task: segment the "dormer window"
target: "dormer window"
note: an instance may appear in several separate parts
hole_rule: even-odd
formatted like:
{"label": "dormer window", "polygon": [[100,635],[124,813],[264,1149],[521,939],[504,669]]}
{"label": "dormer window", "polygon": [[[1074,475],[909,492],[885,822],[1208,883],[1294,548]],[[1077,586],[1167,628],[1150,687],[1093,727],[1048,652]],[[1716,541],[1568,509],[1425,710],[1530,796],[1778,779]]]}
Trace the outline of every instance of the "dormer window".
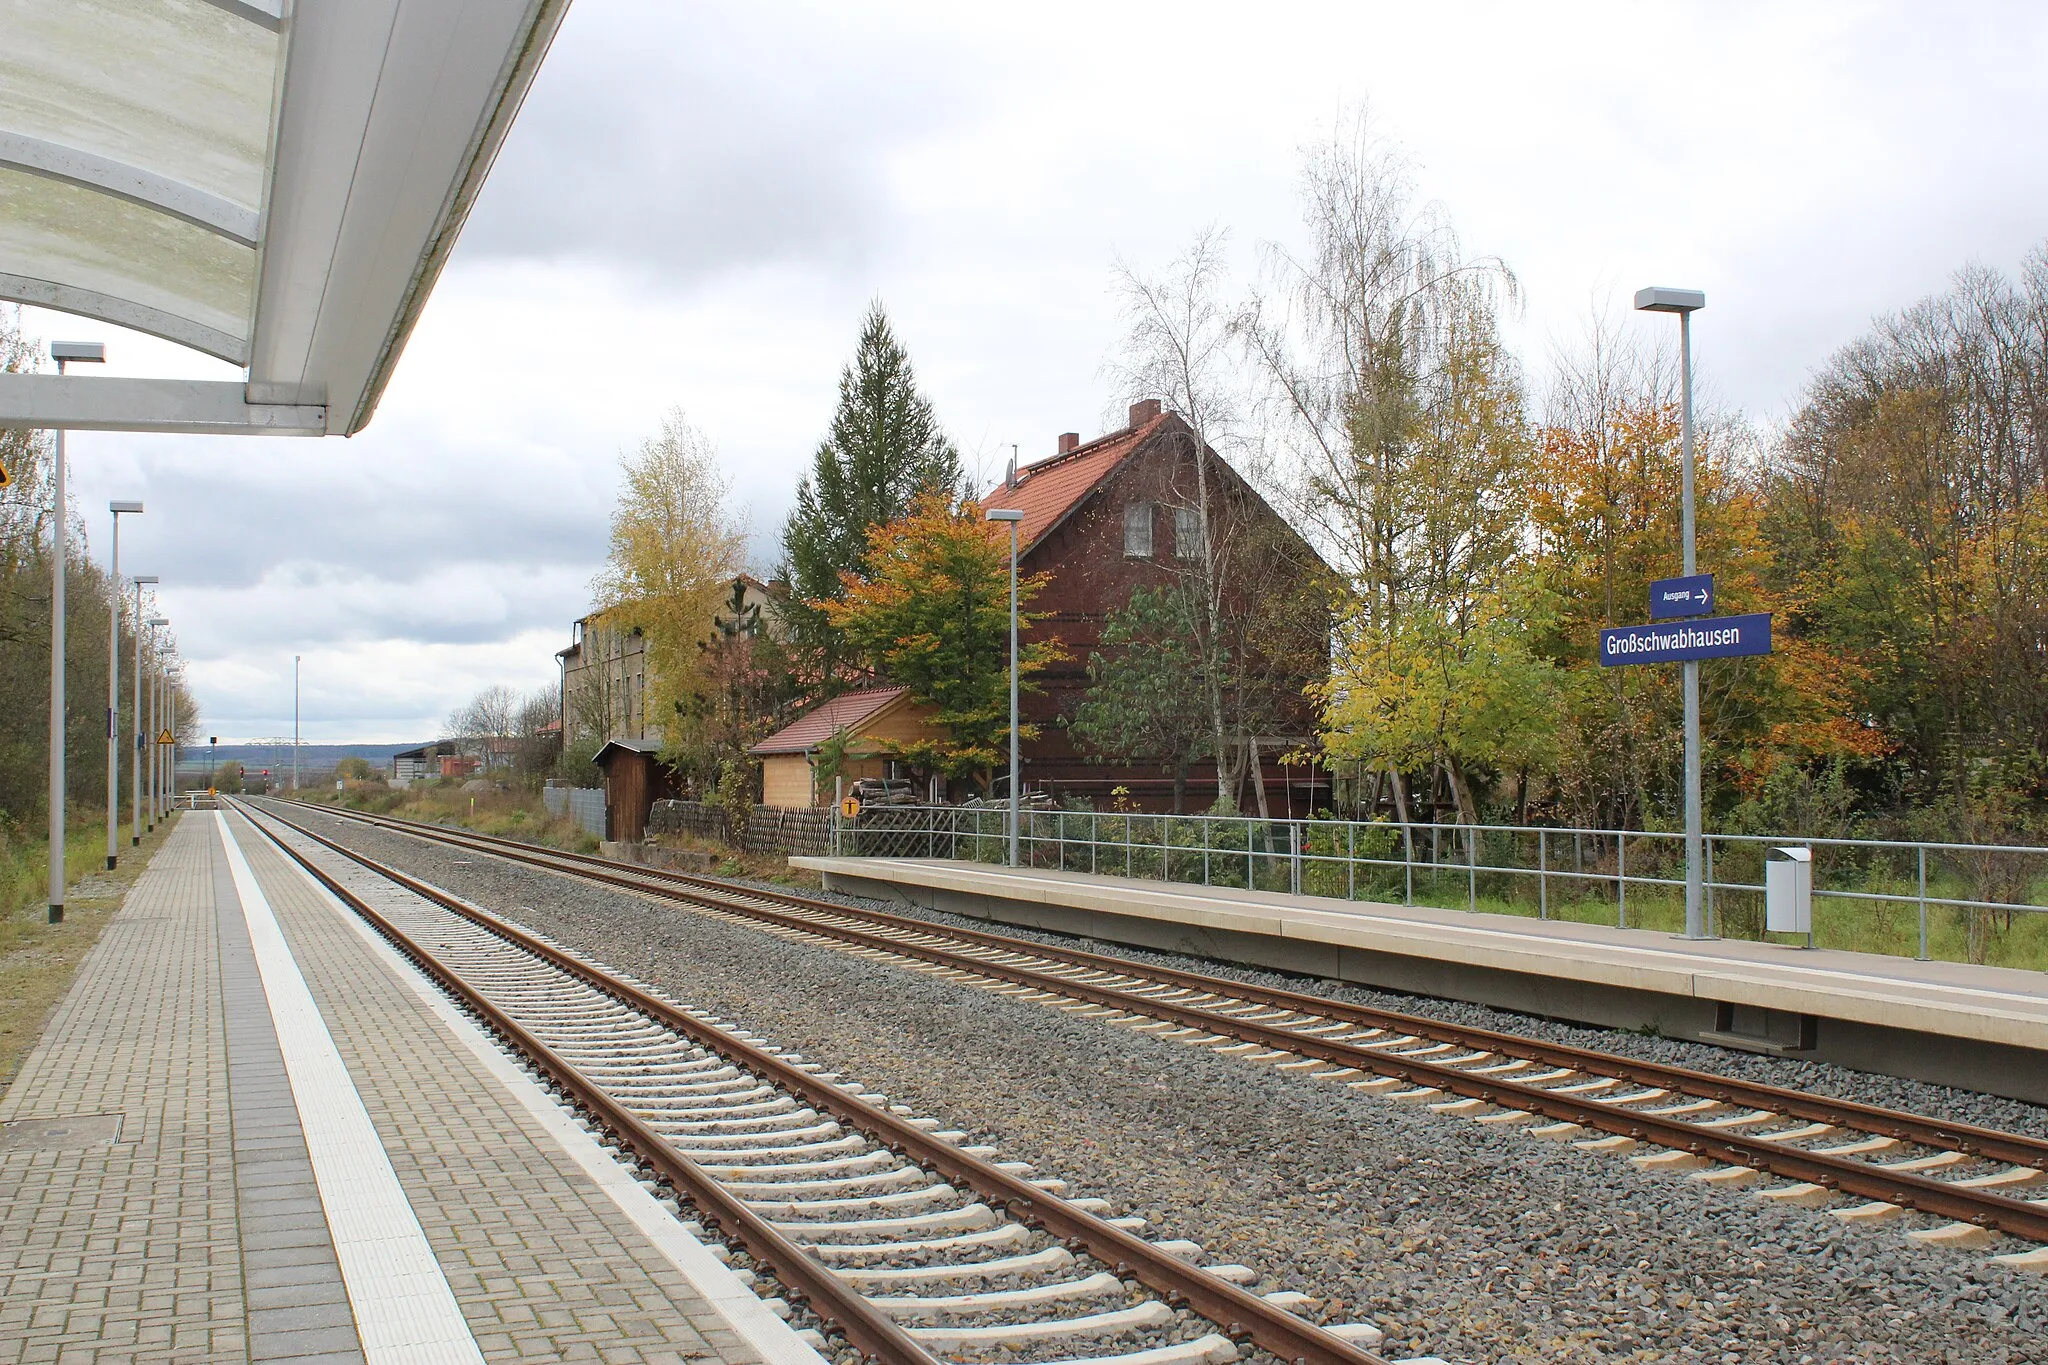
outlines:
{"label": "dormer window", "polygon": [[1154,506],[1148,502],[1133,502],[1124,507],[1124,555],[1128,558],[1151,558],[1154,552],[1153,542]]}

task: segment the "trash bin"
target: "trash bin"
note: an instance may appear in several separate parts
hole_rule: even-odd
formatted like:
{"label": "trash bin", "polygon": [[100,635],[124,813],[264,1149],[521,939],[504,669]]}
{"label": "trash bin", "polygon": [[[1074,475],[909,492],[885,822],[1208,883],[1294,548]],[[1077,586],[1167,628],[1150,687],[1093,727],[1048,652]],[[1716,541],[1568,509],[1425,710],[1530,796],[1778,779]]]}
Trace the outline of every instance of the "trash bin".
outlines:
{"label": "trash bin", "polygon": [[1808,847],[1776,847],[1768,850],[1765,873],[1766,907],[1766,929],[1771,932],[1812,935],[1812,853]]}

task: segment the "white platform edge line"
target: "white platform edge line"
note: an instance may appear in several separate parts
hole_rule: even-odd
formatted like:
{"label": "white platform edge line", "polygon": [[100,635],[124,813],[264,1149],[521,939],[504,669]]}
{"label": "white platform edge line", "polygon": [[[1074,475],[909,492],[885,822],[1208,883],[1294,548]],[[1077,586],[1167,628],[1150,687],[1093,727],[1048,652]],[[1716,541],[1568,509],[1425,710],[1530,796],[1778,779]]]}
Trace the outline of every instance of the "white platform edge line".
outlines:
{"label": "white platform edge line", "polygon": [[314,1172],[366,1360],[372,1365],[483,1364],[483,1356],[393,1168],[388,1155],[224,811],[216,814]]}
{"label": "white platform edge line", "polygon": [[825,1358],[800,1338],[639,1183],[636,1175],[610,1155],[552,1099],[508,1053],[447,999],[438,986],[307,871],[294,862],[290,865],[319,899],[355,931],[490,1073],[670,1262],[696,1292],[724,1318],[740,1338],[760,1354],[764,1365],[826,1365]]}

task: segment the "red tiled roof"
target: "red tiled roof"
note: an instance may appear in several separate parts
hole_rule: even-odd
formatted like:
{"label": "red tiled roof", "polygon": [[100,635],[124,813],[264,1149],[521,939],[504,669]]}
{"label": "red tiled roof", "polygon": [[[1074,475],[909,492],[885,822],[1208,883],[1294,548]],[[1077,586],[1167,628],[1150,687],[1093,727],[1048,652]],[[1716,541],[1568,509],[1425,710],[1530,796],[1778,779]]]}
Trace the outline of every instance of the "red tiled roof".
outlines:
{"label": "red tiled roof", "polygon": [[1025,515],[1018,528],[1021,545],[1027,549],[1057,524],[1131,453],[1170,419],[1170,413],[1162,413],[1139,425],[1106,435],[1071,451],[1019,469],[1015,486],[1007,482],[992,490],[982,501],[982,507],[1022,510]]}
{"label": "red tiled roof", "polygon": [[897,686],[850,692],[828,700],[790,725],[752,746],[748,752],[755,755],[803,753],[815,748],[843,729],[855,729],[907,693],[907,688]]}

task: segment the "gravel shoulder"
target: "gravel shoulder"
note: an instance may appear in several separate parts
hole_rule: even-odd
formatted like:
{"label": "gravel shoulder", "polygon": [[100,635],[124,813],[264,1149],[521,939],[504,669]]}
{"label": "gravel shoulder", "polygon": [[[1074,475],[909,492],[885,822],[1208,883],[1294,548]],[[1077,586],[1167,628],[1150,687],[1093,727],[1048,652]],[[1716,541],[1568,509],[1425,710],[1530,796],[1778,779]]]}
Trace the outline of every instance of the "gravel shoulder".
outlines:
{"label": "gravel shoulder", "polygon": [[[2048,1362],[2048,1284],[1970,1254],[1922,1250],[1893,1228],[1864,1229],[1630,1168],[1625,1161],[1494,1131],[824,949],[806,947],[649,900],[358,826],[322,825],[325,833],[762,1033],[993,1143],[1152,1223],[1151,1235],[1198,1240],[1214,1259],[1244,1262],[1265,1273],[1260,1290],[1294,1289],[1323,1298],[1329,1319],[1371,1318],[1389,1333],[1384,1355],[1436,1354],[1455,1361],[1949,1362],[1972,1365]],[[2028,1105],[1820,1066],[1555,1024],[1475,1007],[1314,983],[1311,989],[1357,1000],[2033,1132],[2048,1131],[2048,1113]],[[1091,949],[1300,988],[1279,976],[1090,943]]]}

